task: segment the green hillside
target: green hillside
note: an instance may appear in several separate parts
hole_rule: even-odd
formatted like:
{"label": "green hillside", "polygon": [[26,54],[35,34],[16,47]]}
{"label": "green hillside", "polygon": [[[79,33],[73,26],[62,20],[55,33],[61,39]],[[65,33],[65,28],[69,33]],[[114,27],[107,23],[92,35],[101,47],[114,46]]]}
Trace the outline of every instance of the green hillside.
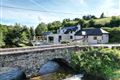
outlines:
{"label": "green hillside", "polygon": [[[101,24],[110,23],[110,22],[112,19],[112,17],[107,17],[107,18],[95,19],[94,20],[96,24]],[[116,16],[116,18],[120,19],[120,16]]]}
{"label": "green hillside", "polygon": [[120,26],[120,16],[113,16],[111,17],[97,18],[91,18],[87,20],[78,18],[72,19],[74,20],[64,19],[63,22],[63,27],[64,25],[67,26],[72,26],[77,24],[81,24],[83,28],[84,28],[88,27],[86,28],[93,27],[97,28],[104,27],[116,27]]}

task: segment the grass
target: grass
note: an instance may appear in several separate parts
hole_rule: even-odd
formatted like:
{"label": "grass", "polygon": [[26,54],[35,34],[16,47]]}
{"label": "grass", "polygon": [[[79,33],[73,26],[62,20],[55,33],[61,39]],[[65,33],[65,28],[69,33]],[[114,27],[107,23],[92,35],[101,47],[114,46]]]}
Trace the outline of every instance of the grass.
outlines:
{"label": "grass", "polygon": [[93,20],[95,21],[95,24],[100,24],[104,25],[105,23],[109,23],[112,18],[110,17],[106,18],[98,19]]}
{"label": "grass", "polygon": [[[92,19],[95,21],[95,24],[100,24],[105,25],[103,24],[109,23],[112,18],[113,17],[105,17],[107,18],[102,18],[98,19],[100,18],[96,19]],[[71,21],[68,23],[73,23],[74,24],[78,22],[79,21]],[[85,23],[87,23],[91,20],[85,20]],[[120,19],[120,16],[116,16],[116,17]]]}

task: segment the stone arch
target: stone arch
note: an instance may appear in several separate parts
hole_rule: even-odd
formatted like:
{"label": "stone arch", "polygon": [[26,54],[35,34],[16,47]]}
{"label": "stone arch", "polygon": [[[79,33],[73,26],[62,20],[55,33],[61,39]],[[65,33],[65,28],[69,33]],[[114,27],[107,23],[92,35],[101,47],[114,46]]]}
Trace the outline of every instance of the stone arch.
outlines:
{"label": "stone arch", "polygon": [[61,58],[54,58],[51,60],[49,60],[57,63],[61,66],[59,67],[61,67],[66,70],[70,70],[73,71],[73,68],[70,66],[69,61],[65,60],[67,59]]}
{"label": "stone arch", "polygon": [[61,66],[64,64],[69,64],[68,61],[63,58],[54,58],[51,60],[49,61],[53,61],[57,63]]}

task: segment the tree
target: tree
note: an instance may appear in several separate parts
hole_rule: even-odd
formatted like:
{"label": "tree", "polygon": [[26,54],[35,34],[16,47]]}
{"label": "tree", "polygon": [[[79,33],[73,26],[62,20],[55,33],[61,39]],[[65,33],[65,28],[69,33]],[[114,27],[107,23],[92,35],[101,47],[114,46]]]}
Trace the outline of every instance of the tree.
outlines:
{"label": "tree", "polygon": [[26,43],[30,40],[29,39],[27,36],[28,34],[24,31],[23,31],[20,36],[20,42],[25,43]]}
{"label": "tree", "polygon": [[70,22],[70,19],[64,19],[62,23],[63,27],[66,23]]}
{"label": "tree", "polygon": [[94,27],[95,22],[92,18],[89,22],[89,27]]}
{"label": "tree", "polygon": [[7,46],[11,46],[14,45],[18,47],[19,46],[20,38],[20,33],[21,35],[20,29],[16,28],[14,28],[14,29],[9,31],[9,34],[8,32],[4,40],[4,41]]}
{"label": "tree", "polygon": [[78,23],[80,24],[82,28],[85,27],[85,23],[84,20],[80,19]]}
{"label": "tree", "polygon": [[33,40],[33,38],[35,35],[34,29],[31,27],[30,28],[30,40]]}
{"label": "tree", "polygon": [[25,44],[28,43],[29,39],[29,29],[25,26],[21,26],[20,24],[16,24],[10,28],[8,32],[5,36],[4,43],[5,41],[6,46],[11,47],[15,46],[13,47],[19,47],[21,43]]}
{"label": "tree", "polygon": [[3,39],[5,39],[3,37],[3,33],[0,29],[0,47],[4,45],[4,43]]}
{"label": "tree", "polygon": [[97,19],[97,17],[93,15],[88,15],[86,16],[87,15],[83,16],[84,21],[85,20],[96,19]]}
{"label": "tree", "polygon": [[55,21],[51,23],[48,23],[48,31],[53,31],[51,32],[56,33],[58,29],[62,26],[62,23],[59,21]]}
{"label": "tree", "polygon": [[82,20],[80,18],[76,18],[72,21],[77,21]]}
{"label": "tree", "polygon": [[105,30],[108,32],[109,32],[109,42],[112,43],[120,43],[120,36],[117,34],[120,34],[120,27],[116,27],[112,28],[102,28]]}
{"label": "tree", "polygon": [[10,27],[9,25],[9,27],[6,25],[4,25],[0,24],[0,47],[6,46],[5,45],[5,44],[4,40],[6,36],[7,33],[9,33],[9,31],[12,26]]}
{"label": "tree", "polygon": [[105,17],[103,12],[100,17],[100,18],[104,18]]}
{"label": "tree", "polygon": [[118,18],[114,16],[113,16],[110,22],[110,26],[113,27],[119,27],[120,25],[120,18]]}
{"label": "tree", "polygon": [[[75,71],[79,72],[83,72],[87,74],[93,75],[95,77],[102,77],[106,80],[109,80],[111,78],[116,76],[116,78],[118,74],[119,75],[118,73],[113,73],[116,71],[120,69],[120,50],[115,49],[103,48],[89,48],[88,50],[77,52],[71,54],[71,65]],[[90,79],[93,80],[101,80],[99,79]]]}
{"label": "tree", "polygon": [[41,23],[36,27],[35,32],[36,36],[40,36],[45,32],[47,32],[48,28],[47,30],[47,25],[46,24],[42,22],[43,23]]}
{"label": "tree", "polygon": [[26,39],[22,39],[22,41],[24,41],[28,42],[30,38],[30,30],[27,26],[23,25],[25,26],[22,26],[22,33],[20,34],[24,35],[23,34],[25,35],[20,37],[26,37]]}

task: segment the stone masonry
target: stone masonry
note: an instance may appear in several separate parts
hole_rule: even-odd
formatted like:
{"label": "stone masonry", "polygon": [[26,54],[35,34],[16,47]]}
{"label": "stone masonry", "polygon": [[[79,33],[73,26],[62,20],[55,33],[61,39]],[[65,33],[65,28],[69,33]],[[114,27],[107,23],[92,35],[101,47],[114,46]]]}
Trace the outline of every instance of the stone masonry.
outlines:
{"label": "stone masonry", "polygon": [[55,48],[51,49],[39,50],[28,52],[23,52],[12,54],[6,54],[0,55],[0,67],[17,67],[24,71],[27,75],[36,74],[37,74],[40,68],[43,64],[48,63],[46,62],[55,58],[62,58],[66,60],[67,61],[69,61],[70,57],[70,54],[74,51],[76,51],[76,47],[69,47],[67,48]]}
{"label": "stone masonry", "polygon": [[3,67],[17,67],[24,71],[26,73],[27,77],[28,75],[37,74],[41,66],[46,63],[50,60],[54,59],[55,58],[61,58],[69,62],[70,58],[70,54],[76,51],[80,51],[82,49],[87,49],[85,48],[89,46],[78,47],[80,46],[68,46],[66,47],[59,47],[58,49],[58,47],[39,49],[28,51],[16,52],[18,51],[14,52],[9,52],[9,54],[4,53],[0,52],[0,68]]}

